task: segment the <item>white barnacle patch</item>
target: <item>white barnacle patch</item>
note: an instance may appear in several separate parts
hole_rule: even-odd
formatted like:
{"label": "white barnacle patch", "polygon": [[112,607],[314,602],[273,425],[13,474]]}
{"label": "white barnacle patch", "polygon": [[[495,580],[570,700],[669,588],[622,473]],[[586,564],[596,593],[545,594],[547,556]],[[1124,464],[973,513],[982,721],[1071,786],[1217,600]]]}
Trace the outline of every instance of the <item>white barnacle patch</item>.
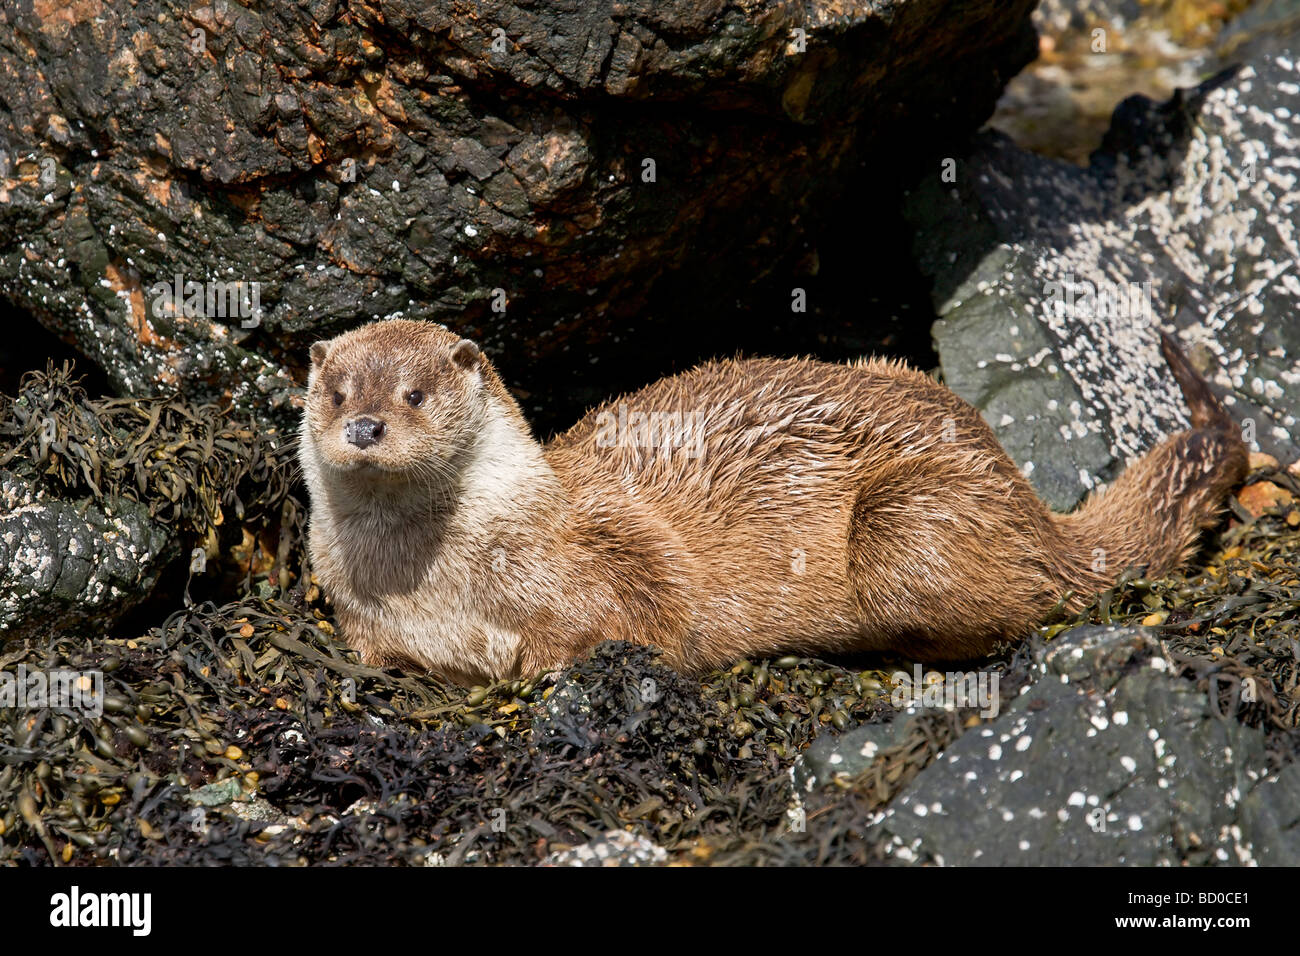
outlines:
{"label": "white barnacle patch", "polygon": [[[1177,321],[1186,346],[1210,352],[1219,368],[1213,379],[1262,405],[1274,404],[1300,366],[1296,356],[1273,356],[1277,361],[1261,362],[1262,351],[1231,355],[1221,344],[1235,343],[1243,317],[1292,313],[1300,296],[1300,280],[1289,274],[1300,253],[1296,230],[1300,157],[1296,111],[1261,91],[1294,97],[1300,90],[1287,57],[1273,57],[1273,69],[1259,69],[1267,81],[1253,85],[1246,69],[1206,95],[1199,107],[1198,131],[1175,157],[1176,176],[1164,178],[1167,167],[1140,156],[1121,157],[1117,175],[1125,189],[1142,186],[1140,201],[1116,201],[1120,191],[1084,190],[1075,197],[1095,215],[1076,217],[1050,236],[1030,224],[1022,239],[1002,245],[1043,288],[1042,298],[1031,298],[1023,310],[1049,334],[1052,354],[1083,400],[1069,403],[1069,419],[1052,418],[1064,441],[1090,434],[1107,437],[1112,455],[1128,464],[1160,439],[1188,423],[1183,399],[1172,376],[1150,373],[1162,367],[1154,328],[1166,321],[1158,311],[1169,296],[1170,284],[1194,290]],[[1292,441],[1286,409],[1262,409],[1275,420],[1259,426],[1280,442]],[[1058,186],[1050,172],[1030,169],[1023,171],[1031,180],[1022,194],[1035,195],[1034,186]],[[987,276],[999,294],[1009,288],[1003,266]],[[1082,490],[1099,483],[1095,469],[1081,469],[1077,481]],[[1044,428],[1022,419],[1006,428],[1022,433]],[[1007,218],[1022,214],[1015,206],[992,210]],[[999,351],[995,361],[1007,364],[1012,356]]]}

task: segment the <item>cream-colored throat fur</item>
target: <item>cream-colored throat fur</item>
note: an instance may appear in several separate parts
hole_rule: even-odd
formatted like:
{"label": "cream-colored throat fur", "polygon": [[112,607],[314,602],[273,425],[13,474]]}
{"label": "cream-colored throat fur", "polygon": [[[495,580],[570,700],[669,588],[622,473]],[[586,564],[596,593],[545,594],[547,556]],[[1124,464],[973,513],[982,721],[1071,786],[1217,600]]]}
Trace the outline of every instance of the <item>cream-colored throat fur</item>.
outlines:
{"label": "cream-colored throat fur", "polygon": [[485,400],[484,423],[469,453],[467,462],[462,471],[457,497],[458,508],[481,523],[498,516],[512,516],[525,523],[529,516],[521,506],[521,499],[533,500],[558,495],[560,486],[557,477],[546,460],[542,448],[519,419],[503,406],[498,398],[488,395]]}
{"label": "cream-colored throat fur", "polygon": [[[378,618],[350,628],[354,635],[368,626],[389,652],[412,657],[446,673],[471,675],[477,680],[514,671],[523,637],[509,622],[521,599],[520,584],[538,574],[538,569],[520,564],[525,558],[515,541],[522,536],[536,541],[535,523],[558,503],[559,483],[538,445],[519,420],[488,395],[483,423],[467,453],[450,499],[454,504],[435,533],[425,521],[409,526],[417,533],[434,533],[440,536],[420,584],[397,601],[390,596]],[[424,542],[411,541],[413,551]]]}

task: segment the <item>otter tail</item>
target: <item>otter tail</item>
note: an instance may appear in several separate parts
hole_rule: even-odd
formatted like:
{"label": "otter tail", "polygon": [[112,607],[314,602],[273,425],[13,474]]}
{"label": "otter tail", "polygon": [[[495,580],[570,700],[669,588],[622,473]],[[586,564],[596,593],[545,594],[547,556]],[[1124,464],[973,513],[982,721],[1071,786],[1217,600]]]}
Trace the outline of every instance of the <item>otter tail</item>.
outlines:
{"label": "otter tail", "polygon": [[1070,557],[1060,569],[1063,586],[1080,597],[1108,588],[1125,569],[1137,567],[1153,578],[1176,569],[1193,554],[1201,531],[1214,523],[1230,491],[1242,482],[1248,470],[1248,451],[1235,424],[1171,338],[1161,332],[1162,351],[1191,411],[1192,428],[1171,436],[1124,471],[1104,492],[1092,495],[1073,514],[1053,516]]}

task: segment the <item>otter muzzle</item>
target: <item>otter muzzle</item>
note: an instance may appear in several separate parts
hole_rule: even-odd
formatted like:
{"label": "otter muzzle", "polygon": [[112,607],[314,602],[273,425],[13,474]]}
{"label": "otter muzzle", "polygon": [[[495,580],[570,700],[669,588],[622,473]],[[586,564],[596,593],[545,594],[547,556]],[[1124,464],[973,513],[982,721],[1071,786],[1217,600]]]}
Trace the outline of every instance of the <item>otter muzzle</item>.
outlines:
{"label": "otter muzzle", "polygon": [[364,449],[378,442],[383,436],[385,429],[385,423],[368,418],[360,418],[347,423],[345,427],[345,437],[347,441],[360,449]]}

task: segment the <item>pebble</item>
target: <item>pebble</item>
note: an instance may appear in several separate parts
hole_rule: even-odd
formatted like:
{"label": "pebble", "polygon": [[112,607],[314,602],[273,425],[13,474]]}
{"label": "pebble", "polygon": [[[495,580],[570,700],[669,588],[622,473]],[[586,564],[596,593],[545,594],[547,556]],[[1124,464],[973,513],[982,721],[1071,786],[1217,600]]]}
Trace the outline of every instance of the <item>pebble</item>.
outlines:
{"label": "pebble", "polygon": [[1261,481],[1247,486],[1237,495],[1238,501],[1252,516],[1258,518],[1271,508],[1283,505],[1289,505],[1293,499],[1291,492],[1271,482]]}
{"label": "pebble", "polygon": [[566,850],[553,852],[542,862],[541,866],[632,866],[662,864],[667,860],[667,851],[643,836],[622,831],[610,830],[601,838]]}

